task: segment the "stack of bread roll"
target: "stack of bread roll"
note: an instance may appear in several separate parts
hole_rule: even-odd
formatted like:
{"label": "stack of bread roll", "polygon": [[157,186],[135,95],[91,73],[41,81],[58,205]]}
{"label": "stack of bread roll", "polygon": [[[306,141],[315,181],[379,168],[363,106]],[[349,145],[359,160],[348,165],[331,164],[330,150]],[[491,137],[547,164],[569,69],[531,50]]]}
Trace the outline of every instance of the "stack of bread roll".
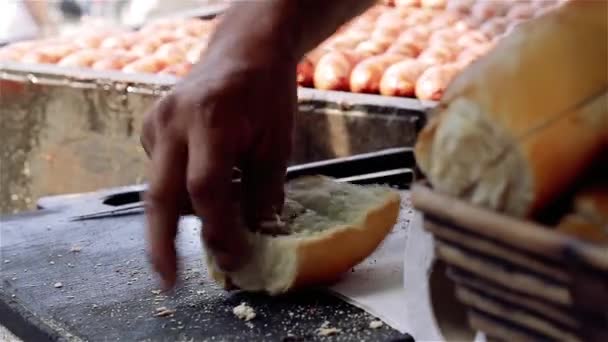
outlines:
{"label": "stack of bread roll", "polygon": [[427,125],[420,134],[416,147],[417,162],[436,191],[467,200],[474,204],[518,217],[541,219],[542,214],[568,194],[575,194],[569,208],[558,223],[559,230],[598,243],[608,243],[608,173],[606,163],[608,152],[608,19],[608,1],[574,1],[533,21],[519,25],[510,35],[499,42],[494,50],[457,76],[449,86]]}

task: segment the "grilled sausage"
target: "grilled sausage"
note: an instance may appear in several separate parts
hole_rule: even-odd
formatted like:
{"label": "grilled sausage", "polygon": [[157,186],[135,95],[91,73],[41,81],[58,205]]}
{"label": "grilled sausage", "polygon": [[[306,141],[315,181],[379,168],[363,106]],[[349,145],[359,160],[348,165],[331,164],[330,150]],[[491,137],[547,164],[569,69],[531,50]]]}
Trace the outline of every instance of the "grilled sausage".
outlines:
{"label": "grilled sausage", "polygon": [[350,75],[355,65],[360,59],[359,55],[353,52],[341,51],[330,51],[322,56],[316,66],[313,79],[315,88],[326,90],[349,90]]}
{"label": "grilled sausage", "polygon": [[130,53],[124,52],[116,52],[111,55],[101,58],[90,67],[97,70],[120,70],[128,64],[134,61],[138,58],[136,55]]}
{"label": "grilled sausage", "polygon": [[436,44],[431,46],[430,46],[419,55],[418,60],[427,64],[433,65],[438,64],[444,64],[453,61],[456,56],[460,51],[457,51],[455,46],[450,45],[446,44]]}
{"label": "grilled sausage", "polygon": [[24,54],[21,59],[21,63],[44,64],[54,64],[58,62],[63,58],[77,50],[77,46],[70,44],[64,44],[62,45],[44,46]]}
{"label": "grilled sausage", "polygon": [[494,17],[501,16],[505,15],[508,9],[508,2],[499,1],[491,0],[478,0],[472,8],[471,12],[473,16],[481,20],[486,20]]}
{"label": "grilled sausage", "polygon": [[396,96],[411,97],[415,95],[415,88],[417,80],[427,67],[427,65],[415,59],[408,59],[392,65],[386,69],[381,79],[380,86],[380,94],[387,96]]}
{"label": "grilled sausage", "polygon": [[167,65],[162,61],[158,58],[154,56],[146,56],[148,57],[143,57],[133,62],[128,64],[124,67],[122,69],[123,72],[134,73],[157,73],[166,67]]}
{"label": "grilled sausage", "polygon": [[378,93],[380,89],[380,84],[384,71],[391,65],[403,59],[403,56],[392,54],[386,54],[377,56],[370,57],[363,60],[354,67],[350,77],[350,91],[358,93]]}
{"label": "grilled sausage", "polygon": [[192,68],[192,64],[188,62],[184,62],[175,64],[166,67],[162,70],[159,72],[162,74],[168,74],[173,75],[178,77],[182,77],[188,74]]}
{"label": "grilled sausage", "polygon": [[535,16],[537,9],[531,4],[522,3],[520,4],[516,4],[511,7],[507,13],[506,18],[510,20],[527,20],[532,18]]}
{"label": "grilled sausage", "polygon": [[73,53],[63,58],[59,61],[58,65],[68,67],[91,67],[95,62],[103,57],[103,51],[98,50],[94,49],[85,49]]}
{"label": "grilled sausage", "polygon": [[425,8],[440,9],[444,9],[446,5],[446,0],[420,0],[421,4],[421,7]]}
{"label": "grilled sausage", "polygon": [[446,10],[451,11],[462,13],[470,13],[470,12],[472,8],[475,3],[475,0],[447,0],[446,6]]}
{"label": "grilled sausage", "polygon": [[461,68],[454,64],[447,64],[445,65],[439,65],[431,67],[422,73],[417,81],[415,91],[417,99],[426,100],[431,100],[438,101],[442,96],[444,91],[453,78],[454,78]]}

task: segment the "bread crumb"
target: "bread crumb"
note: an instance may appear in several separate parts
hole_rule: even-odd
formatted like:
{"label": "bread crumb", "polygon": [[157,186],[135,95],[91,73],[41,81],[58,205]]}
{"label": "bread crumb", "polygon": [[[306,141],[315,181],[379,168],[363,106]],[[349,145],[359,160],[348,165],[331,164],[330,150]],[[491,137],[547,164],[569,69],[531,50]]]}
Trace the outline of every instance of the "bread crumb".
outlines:
{"label": "bread crumb", "polygon": [[56,282],[54,285],[55,288],[59,288],[63,287],[63,284],[60,282]]}
{"label": "bread crumb", "polygon": [[319,328],[317,334],[320,336],[329,336],[339,334],[341,331],[341,329],[331,327],[329,328]]}
{"label": "bread crumb", "polygon": [[255,318],[256,316],[254,309],[243,302],[239,305],[233,308],[233,314],[238,318],[242,320],[249,321]]}
{"label": "bread crumb", "polygon": [[373,320],[375,321],[371,321],[369,325],[369,328],[373,329],[377,329],[383,326],[383,322],[379,320]]}
{"label": "bread crumb", "polygon": [[153,315],[156,317],[162,317],[171,316],[177,311],[173,309],[168,309],[168,308],[163,306],[156,309],[156,313]]}
{"label": "bread crumb", "polygon": [[317,335],[320,336],[328,336],[335,335],[341,333],[342,330],[334,327],[329,327],[330,322],[329,321],[325,321],[317,331]]}
{"label": "bread crumb", "polygon": [[77,253],[81,251],[82,249],[82,247],[75,245],[70,248],[70,252],[75,253]]}

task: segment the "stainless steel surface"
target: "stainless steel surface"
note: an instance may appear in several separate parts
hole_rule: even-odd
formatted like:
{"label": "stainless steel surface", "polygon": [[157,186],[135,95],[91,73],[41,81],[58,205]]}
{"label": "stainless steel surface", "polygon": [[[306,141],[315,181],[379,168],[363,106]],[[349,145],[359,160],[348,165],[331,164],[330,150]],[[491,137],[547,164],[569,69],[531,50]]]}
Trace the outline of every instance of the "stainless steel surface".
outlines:
{"label": "stainless steel surface", "polygon": [[[139,132],[144,114],[154,101],[172,88],[177,79],[169,76],[141,75],[60,68],[55,66],[7,64],[0,64],[0,213],[14,212],[33,208],[38,197],[49,195],[91,191],[102,188],[141,183],[145,177],[146,158],[139,142]],[[312,89],[299,89],[299,113],[296,120],[295,146],[291,163],[301,163],[374,151],[386,148],[412,146],[417,132],[423,122],[422,112],[431,104],[409,99],[385,98],[379,96],[319,91]]]}
{"label": "stainless steel surface", "polygon": [[[287,170],[286,180],[291,180],[302,176],[321,175],[332,177],[338,182],[350,182],[356,184],[384,184],[401,189],[407,189],[415,180],[415,169],[413,150],[409,148],[394,148],[377,152],[362,154],[350,157],[334,159],[291,166]],[[70,221],[78,221],[96,219],[140,213],[146,207],[143,199],[148,186],[142,185],[140,190],[136,191],[129,189],[102,199],[106,209],[71,217]],[[233,177],[232,183],[238,185],[241,181],[240,169]]]}

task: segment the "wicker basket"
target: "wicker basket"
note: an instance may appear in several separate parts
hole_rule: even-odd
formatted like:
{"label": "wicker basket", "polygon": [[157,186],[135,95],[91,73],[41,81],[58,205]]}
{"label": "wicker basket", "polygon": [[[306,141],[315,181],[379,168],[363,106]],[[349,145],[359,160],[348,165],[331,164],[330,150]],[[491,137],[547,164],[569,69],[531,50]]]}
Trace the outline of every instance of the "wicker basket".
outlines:
{"label": "wicker basket", "polygon": [[447,264],[449,277],[456,283],[456,297],[467,306],[469,323],[473,328],[484,332],[491,339],[510,341],[558,340],[563,341],[608,341],[608,247],[601,247],[586,243],[534,223],[517,219],[486,210],[437,193],[423,185],[415,185],[413,189],[413,205],[424,214],[424,228],[435,236],[436,255]]}

